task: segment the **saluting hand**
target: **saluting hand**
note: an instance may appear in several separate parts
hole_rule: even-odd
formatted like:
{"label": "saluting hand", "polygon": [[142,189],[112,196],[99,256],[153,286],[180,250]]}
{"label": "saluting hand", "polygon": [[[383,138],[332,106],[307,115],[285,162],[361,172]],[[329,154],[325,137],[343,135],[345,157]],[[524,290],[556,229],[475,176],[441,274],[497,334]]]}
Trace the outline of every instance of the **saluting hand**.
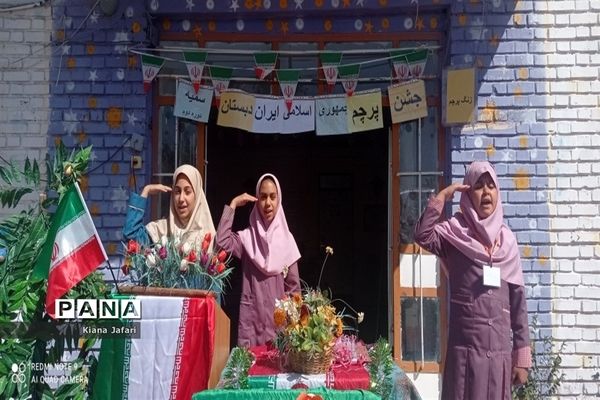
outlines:
{"label": "saluting hand", "polygon": [[440,200],[446,202],[452,200],[453,196],[454,196],[455,192],[464,192],[470,189],[470,185],[466,185],[461,183],[453,183],[440,191],[436,197]]}
{"label": "saluting hand", "polygon": [[238,206],[243,206],[250,202],[255,202],[259,199],[247,193],[244,193],[237,196],[231,201],[230,206],[233,210],[234,209]]}
{"label": "saluting hand", "polygon": [[161,184],[147,184],[142,191],[141,196],[144,197],[148,197],[148,195],[154,195],[160,193],[167,193],[172,191],[172,188],[168,186]]}

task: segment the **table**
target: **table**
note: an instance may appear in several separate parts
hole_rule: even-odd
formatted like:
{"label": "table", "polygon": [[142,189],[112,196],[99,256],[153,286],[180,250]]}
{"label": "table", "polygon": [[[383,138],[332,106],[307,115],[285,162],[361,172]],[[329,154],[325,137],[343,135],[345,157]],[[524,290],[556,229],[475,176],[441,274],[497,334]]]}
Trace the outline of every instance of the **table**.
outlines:
{"label": "table", "polygon": [[[255,357],[255,361],[248,371],[248,383],[249,389],[226,389],[210,390],[194,394],[193,400],[216,399],[271,399],[275,400],[284,399],[295,399],[301,393],[307,391],[312,394],[327,394],[326,399],[382,399],[377,395],[369,391],[371,385],[369,373],[363,364],[354,364],[343,366],[333,366],[327,373],[313,375],[282,372],[278,360],[273,351],[264,346],[258,346],[250,349]],[[412,382],[396,363],[394,364],[391,376],[392,392],[386,400],[422,400]],[[217,387],[223,388],[223,379]]]}
{"label": "table", "polygon": [[[299,395],[306,391],[297,389],[295,390],[255,389],[237,390],[228,390],[223,389],[219,390],[209,390],[195,394],[191,400],[208,400],[212,399],[225,400],[296,400]],[[332,400],[379,400],[382,398],[371,392],[363,390],[338,390],[321,388],[312,390],[308,393],[320,395],[323,399]]]}

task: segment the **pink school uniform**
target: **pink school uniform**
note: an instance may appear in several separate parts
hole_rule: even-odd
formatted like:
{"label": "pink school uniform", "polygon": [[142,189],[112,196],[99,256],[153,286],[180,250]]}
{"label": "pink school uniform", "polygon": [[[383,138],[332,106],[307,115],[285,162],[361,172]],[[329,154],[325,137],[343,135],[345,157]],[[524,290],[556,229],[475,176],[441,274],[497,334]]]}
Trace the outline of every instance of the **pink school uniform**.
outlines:
{"label": "pink school uniform", "polygon": [[277,212],[270,224],[266,224],[255,204],[249,218],[251,226],[239,232],[231,232],[235,210],[226,204],[217,231],[217,245],[241,260],[242,274],[242,291],[240,303],[238,333],[238,345],[250,347],[263,344],[276,337],[273,314],[276,300],[287,294],[300,291],[298,268],[297,262],[300,256],[295,240],[289,230],[282,205],[281,189],[278,181],[274,175],[266,174],[259,179],[256,188],[256,197],[259,197],[259,188],[264,178],[270,177],[276,184],[279,201]]}
{"label": "pink school uniform", "polygon": [[[511,375],[513,366],[527,368],[531,367],[531,355],[525,291],[518,247],[513,233],[503,222],[503,210],[499,194],[496,210],[488,217],[480,221],[467,192],[463,192],[460,201],[460,211],[447,221],[439,222],[445,203],[437,198],[431,198],[415,228],[415,242],[440,258],[450,281],[450,311],[448,333],[448,343],[442,389],[442,400],[468,399],[507,400],[511,398]],[[491,175],[499,191],[498,180],[493,168],[488,162],[473,162],[465,174],[464,184],[473,186],[480,176],[487,172]],[[483,285],[483,265],[491,265],[500,268],[500,287]]]}

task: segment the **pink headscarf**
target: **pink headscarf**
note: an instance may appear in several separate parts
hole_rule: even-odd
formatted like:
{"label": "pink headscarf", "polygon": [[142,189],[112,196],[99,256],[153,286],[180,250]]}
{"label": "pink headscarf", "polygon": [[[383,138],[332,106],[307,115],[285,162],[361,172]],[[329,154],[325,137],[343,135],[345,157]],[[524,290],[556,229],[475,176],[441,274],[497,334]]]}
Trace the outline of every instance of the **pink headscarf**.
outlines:
{"label": "pink headscarf", "polygon": [[275,275],[280,273],[299,259],[300,255],[297,245],[293,236],[289,230],[282,205],[282,192],[277,178],[271,174],[265,174],[260,177],[256,186],[256,196],[258,199],[261,182],[266,178],[271,178],[275,183],[277,189],[278,199],[278,208],[274,217],[270,224],[264,221],[258,207],[256,202],[250,214],[250,226],[246,229],[239,232],[239,235],[246,253],[257,268],[267,275]]}
{"label": "pink headscarf", "polygon": [[480,176],[486,173],[490,174],[498,190],[498,196],[496,208],[491,215],[484,219],[480,219],[472,203],[468,192],[461,193],[460,204],[460,210],[449,220],[436,225],[435,230],[445,238],[462,253],[481,267],[490,263],[490,256],[488,249],[495,248],[491,256],[491,260],[494,267],[499,267],[502,279],[510,283],[523,286],[523,278],[519,251],[515,236],[508,226],[503,221],[503,210],[497,176],[494,169],[488,161],[474,161],[467,169],[464,179],[463,184],[470,185],[472,189]]}

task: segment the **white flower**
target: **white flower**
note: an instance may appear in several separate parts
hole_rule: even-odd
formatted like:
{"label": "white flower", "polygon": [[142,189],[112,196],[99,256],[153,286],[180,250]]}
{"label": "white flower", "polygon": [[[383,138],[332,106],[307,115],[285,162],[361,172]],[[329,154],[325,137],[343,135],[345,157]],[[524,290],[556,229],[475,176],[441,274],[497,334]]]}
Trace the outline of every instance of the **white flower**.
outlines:
{"label": "white flower", "polygon": [[330,246],[326,246],[325,251],[327,254],[332,255],[333,255],[333,248]]}
{"label": "white flower", "polygon": [[168,242],[168,240],[167,236],[162,235],[160,239],[160,244],[161,242],[162,247],[166,247]]}
{"label": "white flower", "polygon": [[357,323],[361,324],[360,323],[364,320],[364,312],[358,312],[357,315]]}
{"label": "white flower", "polygon": [[186,242],[182,245],[182,250],[183,254],[187,256],[191,250],[191,246],[190,243]]}
{"label": "white flower", "polygon": [[153,252],[146,254],[146,264],[150,267],[155,267],[156,265],[156,257],[154,253]]}
{"label": "white flower", "polygon": [[188,268],[188,264],[187,260],[183,259],[182,258],[180,265],[180,271],[183,272],[187,272]]}

